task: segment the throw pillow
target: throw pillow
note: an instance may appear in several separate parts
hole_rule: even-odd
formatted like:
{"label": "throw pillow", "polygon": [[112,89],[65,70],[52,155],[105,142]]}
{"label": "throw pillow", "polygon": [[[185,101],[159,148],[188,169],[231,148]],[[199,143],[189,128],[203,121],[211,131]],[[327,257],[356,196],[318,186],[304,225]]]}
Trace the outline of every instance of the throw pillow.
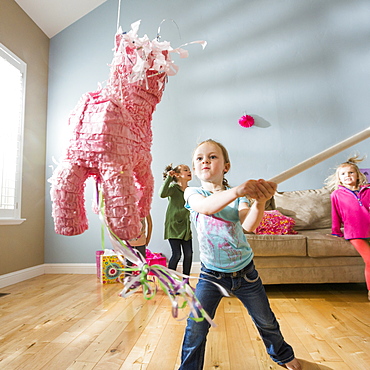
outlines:
{"label": "throw pillow", "polygon": [[256,230],[255,234],[283,235],[288,234],[297,234],[297,232],[293,229],[295,222],[293,218],[286,216],[282,214],[277,210],[270,211],[264,211],[264,215],[260,224]]}

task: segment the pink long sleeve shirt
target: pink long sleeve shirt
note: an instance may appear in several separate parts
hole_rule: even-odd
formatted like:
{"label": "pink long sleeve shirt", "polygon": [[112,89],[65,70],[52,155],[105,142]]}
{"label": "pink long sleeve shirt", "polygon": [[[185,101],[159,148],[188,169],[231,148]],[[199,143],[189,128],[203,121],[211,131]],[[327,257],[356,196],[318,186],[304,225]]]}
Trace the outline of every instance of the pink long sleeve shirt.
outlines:
{"label": "pink long sleeve shirt", "polygon": [[[370,184],[360,187],[359,191],[355,192],[343,186],[341,186],[331,194],[332,214],[332,234],[347,239],[363,239],[370,238]],[[344,226],[344,233],[342,232],[341,227]]]}

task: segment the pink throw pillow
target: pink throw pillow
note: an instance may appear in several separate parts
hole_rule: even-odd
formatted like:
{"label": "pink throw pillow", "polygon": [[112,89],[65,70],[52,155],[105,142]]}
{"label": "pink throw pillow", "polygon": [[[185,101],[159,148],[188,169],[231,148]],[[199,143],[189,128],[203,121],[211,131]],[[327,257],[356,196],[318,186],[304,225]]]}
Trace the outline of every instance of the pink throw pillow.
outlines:
{"label": "pink throw pillow", "polygon": [[298,234],[293,228],[295,225],[295,220],[282,214],[276,210],[270,211],[264,211],[264,215],[260,224],[257,228],[255,233],[258,234],[283,235],[288,234]]}

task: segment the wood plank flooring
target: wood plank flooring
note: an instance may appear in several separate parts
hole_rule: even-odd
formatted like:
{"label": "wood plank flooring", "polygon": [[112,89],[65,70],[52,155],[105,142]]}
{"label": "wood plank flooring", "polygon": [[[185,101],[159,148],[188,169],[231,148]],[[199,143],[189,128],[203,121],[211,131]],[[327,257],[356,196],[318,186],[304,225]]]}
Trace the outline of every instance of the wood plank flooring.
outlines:
{"label": "wood plank flooring", "polygon": [[[125,299],[118,296],[121,284],[100,285],[94,275],[44,275],[0,289],[0,369],[46,370],[85,369],[104,370],[109,369],[172,370],[178,368],[183,334],[186,320],[178,321],[172,318],[170,302],[164,293],[160,292],[151,300],[145,300],[140,292]],[[267,293],[285,338],[293,347],[305,370],[313,369],[356,370],[370,369],[370,304],[364,284],[327,284],[323,285],[298,285],[266,286]],[[224,298],[219,306],[215,319],[217,327],[210,330],[206,352],[205,369],[232,370],[275,370],[282,369],[271,361],[247,312],[236,298]]]}

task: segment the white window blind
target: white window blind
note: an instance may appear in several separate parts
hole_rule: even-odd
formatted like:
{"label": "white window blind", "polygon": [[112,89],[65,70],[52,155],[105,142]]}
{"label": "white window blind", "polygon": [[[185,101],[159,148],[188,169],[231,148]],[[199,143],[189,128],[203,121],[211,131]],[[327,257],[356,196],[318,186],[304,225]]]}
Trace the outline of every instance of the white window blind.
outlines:
{"label": "white window blind", "polygon": [[24,117],[25,84],[26,74],[26,64],[4,46],[0,42],[0,224],[16,224],[22,222],[21,217],[21,197],[22,175],[23,135]]}

